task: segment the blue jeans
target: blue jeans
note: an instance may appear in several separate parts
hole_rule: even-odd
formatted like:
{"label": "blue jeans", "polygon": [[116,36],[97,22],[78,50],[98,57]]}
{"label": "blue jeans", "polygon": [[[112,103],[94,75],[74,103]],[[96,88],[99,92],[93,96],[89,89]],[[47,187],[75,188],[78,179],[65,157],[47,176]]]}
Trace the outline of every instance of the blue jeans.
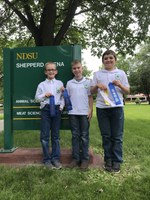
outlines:
{"label": "blue jeans", "polygon": [[117,107],[115,108],[108,108],[106,109],[96,108],[97,113],[97,117],[102,137],[102,143],[104,150],[104,159],[105,161],[110,160],[112,160],[112,162],[119,162],[119,163],[123,162],[122,155],[122,148],[123,136],[124,118],[124,112],[122,107]]}
{"label": "blue jeans", "polygon": [[[55,117],[50,117],[50,112],[49,105],[46,105],[41,111],[41,132],[40,139],[43,151],[43,157],[44,155],[43,162],[43,163],[50,162],[55,160],[59,160],[60,158],[60,150],[59,137],[59,133],[61,118],[61,111],[59,110],[59,106],[56,106],[57,114],[57,116]],[[49,145],[50,133],[51,135],[52,151],[50,155],[49,149]]]}
{"label": "blue jeans", "polygon": [[89,160],[89,154],[88,150],[89,146],[89,122],[87,116],[88,115],[69,115],[70,125],[71,125],[72,139],[72,155],[73,159],[77,160],[78,161],[85,160]]}

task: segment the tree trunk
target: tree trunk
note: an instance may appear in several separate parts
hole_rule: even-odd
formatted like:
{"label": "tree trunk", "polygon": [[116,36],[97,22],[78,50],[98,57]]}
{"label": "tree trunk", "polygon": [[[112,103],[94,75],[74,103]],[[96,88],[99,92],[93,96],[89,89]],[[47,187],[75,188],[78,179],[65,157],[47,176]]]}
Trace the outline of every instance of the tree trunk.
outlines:
{"label": "tree trunk", "polygon": [[56,16],[56,0],[47,0],[44,7],[43,12],[41,16],[39,32],[41,44],[40,45],[44,46],[53,45],[54,41],[54,31]]}

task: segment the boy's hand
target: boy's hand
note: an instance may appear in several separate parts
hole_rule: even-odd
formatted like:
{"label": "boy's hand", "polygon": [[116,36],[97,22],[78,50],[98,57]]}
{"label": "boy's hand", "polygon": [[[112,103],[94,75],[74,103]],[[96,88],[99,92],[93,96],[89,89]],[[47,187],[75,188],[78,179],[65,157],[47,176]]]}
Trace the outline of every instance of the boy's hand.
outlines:
{"label": "boy's hand", "polygon": [[47,98],[53,95],[52,93],[45,93],[45,97]]}
{"label": "boy's hand", "polygon": [[65,89],[63,85],[60,89],[61,92],[64,92]]}
{"label": "boy's hand", "polygon": [[87,117],[89,121],[90,121],[92,117],[93,111],[90,110],[88,113]]}
{"label": "boy's hand", "polygon": [[115,80],[111,82],[116,86],[121,87],[122,85],[120,81],[121,80]]}
{"label": "boy's hand", "polygon": [[98,82],[97,87],[102,90],[107,90],[107,87],[104,85],[100,83],[99,84]]}
{"label": "boy's hand", "polygon": [[64,107],[62,106],[64,105],[60,105],[59,110],[62,111]]}
{"label": "boy's hand", "polygon": [[129,94],[130,92],[130,88],[129,87],[125,87],[120,81],[121,80],[115,80],[111,82],[116,86],[117,86],[121,89],[124,94]]}

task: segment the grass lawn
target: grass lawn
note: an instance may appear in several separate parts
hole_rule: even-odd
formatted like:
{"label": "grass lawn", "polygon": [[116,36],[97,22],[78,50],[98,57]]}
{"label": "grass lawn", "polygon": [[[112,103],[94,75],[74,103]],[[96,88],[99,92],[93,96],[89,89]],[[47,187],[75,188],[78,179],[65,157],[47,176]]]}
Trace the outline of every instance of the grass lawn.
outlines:
{"label": "grass lawn", "polygon": [[[150,105],[137,105],[127,104],[125,107],[125,120],[124,143],[124,161],[121,172],[120,174],[113,174],[97,169],[91,169],[86,172],[82,172],[77,169],[64,169],[56,171],[56,170],[51,171],[43,167],[31,167],[13,168],[1,166],[0,169],[0,199],[5,200],[76,200],[80,199],[85,200],[149,200],[150,198],[150,123]],[[39,136],[39,131],[23,131],[25,132],[15,131],[14,136],[15,146],[26,147],[40,147]],[[103,154],[100,132],[99,131],[95,113],[94,114],[90,129],[90,146],[94,151],[96,153]],[[61,131],[61,147],[70,147],[71,143],[71,136],[70,131]],[[3,134],[0,134],[0,146],[3,146]]]}

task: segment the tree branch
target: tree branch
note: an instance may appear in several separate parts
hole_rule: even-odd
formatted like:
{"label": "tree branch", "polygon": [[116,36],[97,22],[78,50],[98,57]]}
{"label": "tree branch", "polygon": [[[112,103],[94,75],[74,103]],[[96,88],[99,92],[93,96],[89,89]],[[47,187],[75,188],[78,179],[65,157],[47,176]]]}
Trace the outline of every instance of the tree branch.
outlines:
{"label": "tree branch", "polygon": [[[29,20],[16,8],[15,7],[13,3],[12,3],[8,0],[4,0],[7,5],[13,10],[23,23],[30,31],[34,37],[35,39],[36,45],[39,41],[39,31],[37,27],[36,28],[35,24],[33,20],[33,18],[31,14],[32,13],[28,13],[30,12],[26,10],[27,14],[26,12],[28,19],[29,17]],[[28,5],[25,5],[24,8],[27,9],[28,7]]]}
{"label": "tree branch", "polygon": [[84,10],[77,12],[79,13],[74,14],[76,15],[74,16],[79,15],[83,13],[85,13],[92,10],[93,9],[89,8]]}
{"label": "tree branch", "polygon": [[[13,14],[13,10],[12,12],[8,14],[8,16],[0,21],[0,28],[3,24],[3,22],[4,24],[6,20],[7,21]],[[5,14],[4,13],[4,15],[5,15]]]}
{"label": "tree branch", "polygon": [[31,9],[29,5],[27,4],[25,4],[24,7],[25,12],[27,16],[28,20],[29,21],[33,24],[32,25],[34,24],[35,27],[35,23],[32,15],[31,14]]}
{"label": "tree branch", "polygon": [[59,45],[62,39],[66,33],[73,19],[77,8],[80,4],[83,1],[81,0],[70,0],[69,2],[68,11],[65,19],[63,24],[62,25],[62,26],[56,36],[54,41],[54,45]]}

